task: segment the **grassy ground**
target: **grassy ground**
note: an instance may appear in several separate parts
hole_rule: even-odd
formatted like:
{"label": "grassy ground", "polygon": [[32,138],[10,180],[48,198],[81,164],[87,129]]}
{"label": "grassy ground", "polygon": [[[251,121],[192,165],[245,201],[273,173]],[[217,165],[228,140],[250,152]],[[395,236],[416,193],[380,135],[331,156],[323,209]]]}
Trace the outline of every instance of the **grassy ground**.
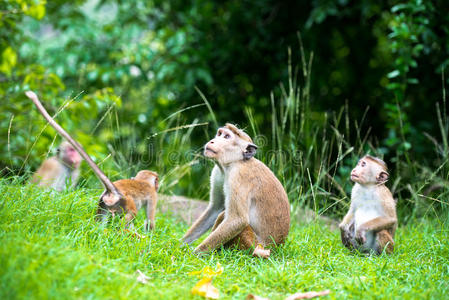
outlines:
{"label": "grassy ground", "polygon": [[[351,254],[340,245],[338,233],[318,224],[302,226],[293,223],[287,243],[277,249],[268,260],[252,258],[249,253],[226,249],[203,257],[194,256],[189,249],[180,247],[180,239],[188,226],[170,216],[161,214],[157,215],[156,230],[143,239],[138,239],[124,232],[113,224],[102,229],[93,217],[98,191],[79,190],[60,194],[53,194],[34,190],[29,186],[12,185],[0,180],[0,299],[29,298],[80,299],[125,299],[150,298],[173,299],[198,298],[189,292],[199,278],[188,274],[207,266],[215,267],[219,261],[225,271],[212,282],[218,288],[222,299],[244,299],[249,292],[274,299],[283,299],[285,295],[303,291],[331,289],[330,298],[449,299],[449,252],[447,223],[422,221],[402,226],[398,229],[396,250],[393,256],[365,257]],[[136,281],[138,269],[151,278],[146,285]],[[138,232],[142,233],[143,214],[140,214],[136,223]]]}

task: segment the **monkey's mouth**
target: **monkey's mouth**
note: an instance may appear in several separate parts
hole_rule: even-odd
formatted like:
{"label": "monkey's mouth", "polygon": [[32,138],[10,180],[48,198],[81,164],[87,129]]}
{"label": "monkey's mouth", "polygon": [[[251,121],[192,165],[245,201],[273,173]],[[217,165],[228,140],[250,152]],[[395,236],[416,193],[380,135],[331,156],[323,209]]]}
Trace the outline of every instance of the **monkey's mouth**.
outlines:
{"label": "monkey's mouth", "polygon": [[208,147],[206,147],[205,150],[205,152],[209,151],[215,154],[217,154],[217,152]]}
{"label": "monkey's mouth", "polygon": [[359,176],[355,174],[351,174],[351,179],[354,180],[359,179]]}

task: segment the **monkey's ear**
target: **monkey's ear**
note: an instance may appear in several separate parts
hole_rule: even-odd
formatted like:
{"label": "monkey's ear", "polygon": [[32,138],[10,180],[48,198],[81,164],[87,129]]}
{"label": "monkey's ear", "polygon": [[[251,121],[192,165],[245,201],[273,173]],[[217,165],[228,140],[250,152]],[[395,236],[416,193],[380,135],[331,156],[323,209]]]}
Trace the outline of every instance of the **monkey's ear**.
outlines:
{"label": "monkey's ear", "polygon": [[255,144],[249,143],[246,148],[247,149],[243,152],[243,156],[245,160],[247,160],[251,158],[256,154],[257,146]]}
{"label": "monkey's ear", "polygon": [[383,184],[383,183],[387,182],[389,178],[389,174],[387,172],[383,171],[382,170],[376,178],[377,183]]}

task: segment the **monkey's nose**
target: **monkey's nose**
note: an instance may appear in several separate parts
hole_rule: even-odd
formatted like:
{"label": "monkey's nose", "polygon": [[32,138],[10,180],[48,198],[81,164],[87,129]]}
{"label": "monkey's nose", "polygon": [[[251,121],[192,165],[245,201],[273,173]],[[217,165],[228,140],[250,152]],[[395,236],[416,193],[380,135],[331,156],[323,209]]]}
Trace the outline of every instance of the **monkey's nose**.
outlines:
{"label": "monkey's nose", "polygon": [[210,144],[214,144],[214,142],[212,141],[210,141]]}

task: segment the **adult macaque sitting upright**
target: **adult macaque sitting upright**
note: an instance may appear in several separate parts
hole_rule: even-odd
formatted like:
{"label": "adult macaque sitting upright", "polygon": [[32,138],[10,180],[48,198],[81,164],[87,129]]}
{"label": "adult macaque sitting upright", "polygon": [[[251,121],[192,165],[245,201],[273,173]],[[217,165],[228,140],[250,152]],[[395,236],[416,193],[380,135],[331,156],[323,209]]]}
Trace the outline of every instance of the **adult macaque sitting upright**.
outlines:
{"label": "adult macaque sitting upright", "polygon": [[195,252],[206,252],[214,249],[222,245],[238,242],[246,248],[256,244],[264,247],[273,243],[278,244],[283,243],[289,232],[290,220],[290,209],[287,195],[282,185],[269,168],[254,157],[257,147],[246,133],[231,124],[227,124],[223,127],[219,128],[215,137],[204,146],[204,155],[214,160],[216,164],[212,171],[211,180],[210,203],[206,210],[187,232],[183,238],[184,242],[189,244],[196,240],[215,224],[212,232],[195,250]]}
{"label": "adult macaque sitting upright", "polygon": [[385,185],[389,177],[386,163],[378,158],[367,155],[360,159],[358,163],[351,173],[351,180],[355,182],[354,186],[351,193],[351,202],[349,211],[339,226],[341,231],[341,237],[343,245],[351,250],[356,249],[362,252],[372,252],[379,254],[385,250],[386,253],[392,253],[394,249],[394,237],[397,226],[397,220],[395,202],[390,191]]}
{"label": "adult macaque sitting upright", "polygon": [[56,156],[51,157],[45,160],[33,176],[31,182],[41,186],[53,189],[57,191],[61,191],[68,187],[73,187],[77,184],[80,173],[80,166],[82,159],[79,154],[69,142],[65,141],[58,147]]}

